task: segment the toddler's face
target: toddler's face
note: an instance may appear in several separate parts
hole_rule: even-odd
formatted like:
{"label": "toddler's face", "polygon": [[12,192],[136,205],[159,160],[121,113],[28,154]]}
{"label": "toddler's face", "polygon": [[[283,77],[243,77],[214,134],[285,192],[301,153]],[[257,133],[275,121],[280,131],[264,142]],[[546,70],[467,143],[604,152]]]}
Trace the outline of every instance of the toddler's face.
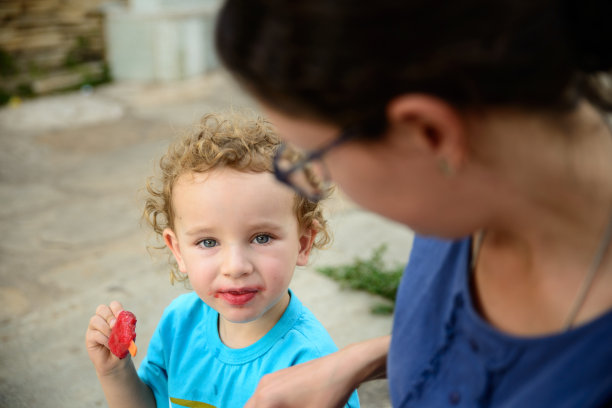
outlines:
{"label": "toddler's face", "polygon": [[175,213],[175,231],[166,230],[164,236],[178,262],[180,272],[188,274],[190,283],[201,299],[217,311],[226,320],[237,323],[253,321],[263,316],[288,295],[287,291],[295,266],[306,264],[310,248],[309,235],[303,235],[299,229],[294,209],[294,194],[288,189],[275,181],[273,175],[266,173],[245,173],[230,169],[216,169],[204,174],[190,173],[180,176],[173,189],[173,206]]}

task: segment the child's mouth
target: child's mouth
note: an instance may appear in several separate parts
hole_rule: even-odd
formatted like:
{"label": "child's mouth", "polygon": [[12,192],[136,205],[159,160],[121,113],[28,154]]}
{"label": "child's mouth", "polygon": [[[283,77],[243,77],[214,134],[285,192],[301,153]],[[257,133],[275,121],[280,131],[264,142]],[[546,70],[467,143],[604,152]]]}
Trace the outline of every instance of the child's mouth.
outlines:
{"label": "child's mouth", "polygon": [[219,296],[232,305],[243,305],[247,303],[253,299],[257,293],[257,289],[250,289],[244,288],[246,289],[226,290],[217,292]]}

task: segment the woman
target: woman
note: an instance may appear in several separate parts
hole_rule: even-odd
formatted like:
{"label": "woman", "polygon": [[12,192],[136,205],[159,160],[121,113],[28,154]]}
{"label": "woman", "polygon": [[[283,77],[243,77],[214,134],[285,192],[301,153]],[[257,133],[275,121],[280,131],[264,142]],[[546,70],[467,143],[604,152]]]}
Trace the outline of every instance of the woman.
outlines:
{"label": "woman", "polygon": [[316,180],[330,176],[358,204],[414,228],[418,234],[398,294],[392,336],[350,346],[332,355],[265,377],[247,407],[340,406],[358,383],[387,373],[393,406],[600,407],[612,404],[612,136],[603,112],[607,107],[601,72],[612,70],[610,2],[483,0],[469,0],[457,2],[312,0],[305,2],[273,0],[229,0],[220,13],[217,30],[217,47],[223,63],[259,102],[284,139],[305,152],[301,161],[287,148],[276,157],[277,177],[305,195],[316,198],[322,187]]}

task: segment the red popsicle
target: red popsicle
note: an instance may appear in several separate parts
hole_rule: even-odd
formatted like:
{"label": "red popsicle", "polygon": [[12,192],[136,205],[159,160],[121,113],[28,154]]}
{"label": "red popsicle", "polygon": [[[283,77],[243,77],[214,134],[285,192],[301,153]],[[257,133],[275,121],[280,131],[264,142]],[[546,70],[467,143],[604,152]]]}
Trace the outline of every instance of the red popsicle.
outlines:
{"label": "red popsicle", "polygon": [[109,348],[111,352],[121,359],[125,358],[129,352],[132,356],[132,357],[136,355],[137,349],[134,341],[136,337],[135,327],[137,320],[134,314],[128,311],[122,311],[117,318],[116,322],[111,331],[111,334],[109,338]]}

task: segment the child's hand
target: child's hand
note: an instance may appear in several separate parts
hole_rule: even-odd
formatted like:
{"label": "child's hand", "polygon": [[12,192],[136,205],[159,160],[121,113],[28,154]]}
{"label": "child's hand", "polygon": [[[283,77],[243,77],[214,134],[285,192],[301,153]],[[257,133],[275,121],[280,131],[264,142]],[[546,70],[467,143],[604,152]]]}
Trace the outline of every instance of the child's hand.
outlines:
{"label": "child's hand", "polygon": [[119,314],[123,309],[122,305],[117,301],[113,301],[108,305],[99,305],[96,310],[96,314],[90,319],[88,328],[86,334],[86,345],[89,356],[94,365],[98,375],[103,376],[108,374],[117,368],[129,363],[130,359],[120,359],[112,354],[108,346],[109,336]]}

